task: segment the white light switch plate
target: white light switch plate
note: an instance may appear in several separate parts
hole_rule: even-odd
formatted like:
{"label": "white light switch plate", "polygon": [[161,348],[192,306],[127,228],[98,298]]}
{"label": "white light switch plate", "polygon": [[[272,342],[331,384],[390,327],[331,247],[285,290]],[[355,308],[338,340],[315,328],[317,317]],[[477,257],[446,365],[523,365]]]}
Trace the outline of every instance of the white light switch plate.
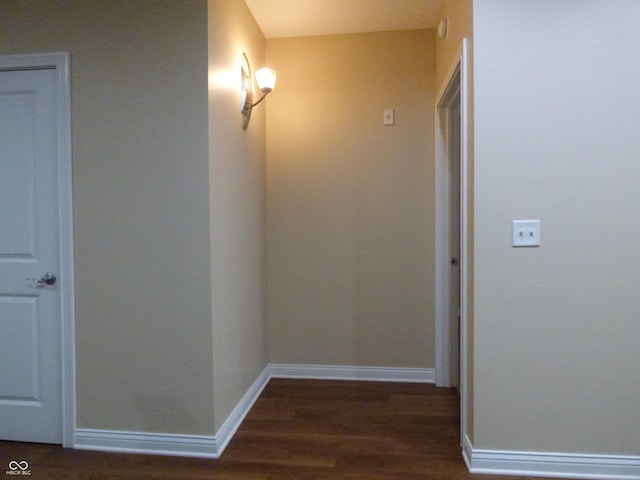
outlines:
{"label": "white light switch plate", "polygon": [[540,246],[540,220],[512,220],[512,247],[535,247]]}
{"label": "white light switch plate", "polygon": [[383,111],[383,125],[385,126],[389,126],[394,125],[395,121],[395,113],[394,109],[388,109]]}

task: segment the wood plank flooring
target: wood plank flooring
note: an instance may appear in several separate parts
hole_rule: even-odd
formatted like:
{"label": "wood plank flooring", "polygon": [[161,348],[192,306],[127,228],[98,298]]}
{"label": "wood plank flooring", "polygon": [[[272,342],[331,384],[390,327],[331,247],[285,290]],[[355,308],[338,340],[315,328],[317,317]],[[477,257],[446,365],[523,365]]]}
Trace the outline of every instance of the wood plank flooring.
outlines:
{"label": "wood plank flooring", "polygon": [[419,480],[430,479],[453,480],[522,480],[529,477],[512,477],[469,474],[462,458],[459,443],[459,401],[456,391],[425,384],[271,379],[219,460],[145,455],[106,453],[64,449],[59,446],[6,442],[0,442],[0,461],[5,470],[11,460],[28,460],[32,479],[135,479],[298,480]]}

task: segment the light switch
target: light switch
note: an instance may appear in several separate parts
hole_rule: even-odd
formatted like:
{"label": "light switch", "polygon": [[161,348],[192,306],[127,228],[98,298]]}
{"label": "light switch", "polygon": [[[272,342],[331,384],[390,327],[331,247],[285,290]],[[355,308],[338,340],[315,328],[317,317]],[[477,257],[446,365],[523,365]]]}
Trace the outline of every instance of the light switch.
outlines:
{"label": "light switch", "polygon": [[394,125],[395,119],[395,114],[394,109],[388,109],[383,111],[383,125],[386,126]]}
{"label": "light switch", "polygon": [[512,247],[535,247],[540,246],[540,220],[512,220]]}

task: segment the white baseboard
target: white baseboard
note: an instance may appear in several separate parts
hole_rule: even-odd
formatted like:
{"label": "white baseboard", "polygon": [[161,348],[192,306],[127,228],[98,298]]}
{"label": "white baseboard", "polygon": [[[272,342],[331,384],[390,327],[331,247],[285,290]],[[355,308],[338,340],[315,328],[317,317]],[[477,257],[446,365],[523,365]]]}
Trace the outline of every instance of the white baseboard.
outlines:
{"label": "white baseboard", "polygon": [[471,473],[514,475],[515,476],[529,476],[610,480],[636,480],[640,478],[640,456],[595,455],[533,452],[503,451],[474,449],[469,439],[465,436],[463,444],[463,456]]}
{"label": "white baseboard", "polygon": [[319,365],[269,364],[270,378],[324,379],[329,380],[351,380],[419,383],[435,383],[435,378],[434,368],[408,368],[374,367],[335,366]]}
{"label": "white baseboard", "polygon": [[216,435],[217,456],[220,456],[228,444],[255,402],[258,398],[270,379],[269,366],[267,366],[248,390],[217,432]]}
{"label": "white baseboard", "polygon": [[87,450],[163,455],[206,458],[219,458],[237,430],[241,423],[268,382],[269,378],[269,371],[267,367],[244,395],[215,436],[180,435],[172,434],[81,429],[75,431],[73,448]]}
{"label": "white baseboard", "polygon": [[216,436],[204,436],[169,434],[88,429],[75,429],[73,449],[118,452],[178,456],[210,458],[218,458]]}

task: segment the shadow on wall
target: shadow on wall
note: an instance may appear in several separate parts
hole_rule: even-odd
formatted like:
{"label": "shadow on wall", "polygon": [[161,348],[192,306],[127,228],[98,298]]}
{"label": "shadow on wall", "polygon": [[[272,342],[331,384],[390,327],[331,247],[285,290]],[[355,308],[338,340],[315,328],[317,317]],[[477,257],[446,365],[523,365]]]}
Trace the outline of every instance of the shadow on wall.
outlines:
{"label": "shadow on wall", "polygon": [[170,433],[195,432],[201,432],[203,428],[202,422],[196,416],[191,413],[181,398],[170,396],[137,395],[133,397],[133,403],[140,422],[140,431]]}

